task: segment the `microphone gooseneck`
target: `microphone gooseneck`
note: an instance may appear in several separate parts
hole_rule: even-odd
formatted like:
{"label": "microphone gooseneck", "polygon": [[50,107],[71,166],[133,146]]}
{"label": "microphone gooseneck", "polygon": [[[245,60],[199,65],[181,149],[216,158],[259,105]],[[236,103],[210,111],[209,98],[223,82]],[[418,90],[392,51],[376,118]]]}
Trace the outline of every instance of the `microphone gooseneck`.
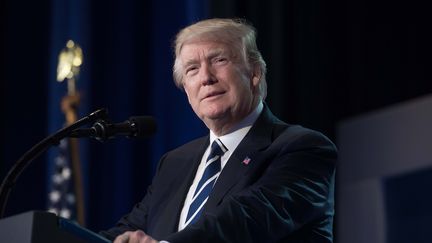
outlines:
{"label": "microphone gooseneck", "polygon": [[134,116],[123,122],[119,123],[112,123],[106,120],[102,119],[95,122],[92,127],[88,128],[84,128],[76,129],[71,132],[69,136],[72,137],[87,137],[94,138],[100,141],[105,141],[116,136],[125,136],[129,138],[139,138],[148,137],[152,135],[156,132],[156,122],[154,118],[150,116]]}
{"label": "microphone gooseneck", "polygon": [[[114,124],[107,122],[107,109],[100,109],[96,111],[70,125],[59,130],[53,134],[47,137],[35,145],[22,156],[12,167],[8,172],[6,176],[3,180],[0,186],[0,218],[3,218],[6,205],[10,192],[19,176],[30,163],[33,160],[43,153],[52,145],[58,145],[61,140],[66,137],[93,137],[102,141],[117,135],[124,135],[128,137],[146,137],[152,135],[156,130],[156,123],[153,117],[141,116],[132,117],[125,122]],[[79,129],[80,127],[90,123],[95,123],[91,128]]]}

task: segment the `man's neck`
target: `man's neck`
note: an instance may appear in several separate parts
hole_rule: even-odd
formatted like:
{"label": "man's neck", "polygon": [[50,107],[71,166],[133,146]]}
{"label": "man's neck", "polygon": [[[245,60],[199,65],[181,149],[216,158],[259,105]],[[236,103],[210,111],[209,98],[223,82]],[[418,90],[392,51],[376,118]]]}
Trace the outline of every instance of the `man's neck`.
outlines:
{"label": "man's neck", "polygon": [[225,122],[224,124],[224,121],[219,121],[221,125],[217,127],[217,124],[213,124],[216,125],[208,128],[212,131],[212,133],[218,137],[231,133],[246,126],[252,125],[258,117],[261,112],[263,108],[263,104],[260,100],[249,113],[244,117],[240,120],[236,121]]}

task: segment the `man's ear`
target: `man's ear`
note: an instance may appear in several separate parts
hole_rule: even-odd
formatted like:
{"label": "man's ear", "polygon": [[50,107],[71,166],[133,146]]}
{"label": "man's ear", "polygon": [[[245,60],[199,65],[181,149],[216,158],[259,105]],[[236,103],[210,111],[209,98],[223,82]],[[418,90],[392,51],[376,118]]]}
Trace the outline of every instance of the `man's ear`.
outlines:
{"label": "man's ear", "polygon": [[188,89],[186,89],[184,84],[182,84],[183,86],[183,90],[186,94],[189,104],[191,104],[190,97],[189,99],[189,94],[187,90]]}
{"label": "man's ear", "polygon": [[256,88],[257,88],[261,80],[262,72],[260,67],[258,66],[260,65],[254,65],[252,72],[252,78],[251,76],[252,85]]}

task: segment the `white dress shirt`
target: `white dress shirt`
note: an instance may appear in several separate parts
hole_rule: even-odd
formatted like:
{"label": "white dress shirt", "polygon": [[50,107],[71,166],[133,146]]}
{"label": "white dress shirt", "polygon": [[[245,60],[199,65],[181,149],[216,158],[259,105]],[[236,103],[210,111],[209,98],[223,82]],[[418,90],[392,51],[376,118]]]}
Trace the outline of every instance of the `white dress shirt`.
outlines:
{"label": "white dress shirt", "polygon": [[199,165],[193,182],[190,187],[183,206],[180,217],[178,227],[179,231],[185,228],[186,219],[190,205],[192,202],[193,195],[196,189],[198,183],[201,178],[205,168],[206,159],[210,152],[210,148],[213,141],[219,138],[228,150],[221,158],[221,169],[222,171],[230,157],[233,153],[239,144],[246,135],[260,114],[263,108],[262,102],[260,102],[256,109],[252,112],[234,127],[231,132],[218,138],[210,129],[210,144],[203,155],[201,161]]}

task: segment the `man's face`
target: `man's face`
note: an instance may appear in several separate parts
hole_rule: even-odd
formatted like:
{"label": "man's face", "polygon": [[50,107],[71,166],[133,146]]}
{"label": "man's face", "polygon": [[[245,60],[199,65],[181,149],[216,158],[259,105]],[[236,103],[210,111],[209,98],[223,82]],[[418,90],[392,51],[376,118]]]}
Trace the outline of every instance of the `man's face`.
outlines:
{"label": "man's face", "polygon": [[190,43],[183,46],[179,56],[182,68],[182,83],[190,104],[197,115],[211,130],[214,123],[232,125],[239,121],[250,113],[257,103],[259,75],[255,75],[252,68],[248,66],[241,53],[241,50],[232,50],[228,45],[218,42],[198,41]]}

